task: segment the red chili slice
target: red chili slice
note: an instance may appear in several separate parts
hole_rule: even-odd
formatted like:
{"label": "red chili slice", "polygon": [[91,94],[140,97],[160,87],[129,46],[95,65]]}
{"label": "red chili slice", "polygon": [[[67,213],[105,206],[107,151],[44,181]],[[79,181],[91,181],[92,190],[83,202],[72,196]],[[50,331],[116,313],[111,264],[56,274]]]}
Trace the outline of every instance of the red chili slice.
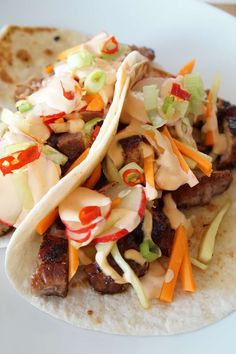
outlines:
{"label": "red chili slice", "polygon": [[71,100],[73,100],[75,96],[75,93],[72,91],[66,91],[63,86],[62,81],[59,82],[61,82],[61,86],[63,91],[63,95],[66,99]]}
{"label": "red chili slice", "polygon": [[181,88],[179,84],[175,83],[173,83],[171,91],[171,94],[184,100],[189,100],[189,99],[191,96],[191,94],[185,90]]}
{"label": "red chili slice", "polygon": [[97,206],[89,206],[82,208],[79,213],[79,218],[82,224],[85,225],[89,224],[98,217],[101,216],[101,211],[99,207]]}
{"label": "red chili slice", "polygon": [[127,169],[123,174],[123,179],[124,183],[125,183],[130,186],[135,186],[136,184],[140,184],[144,182],[144,177],[142,173],[137,169]]}
{"label": "red chili slice", "polygon": [[32,162],[40,157],[40,152],[39,147],[37,145],[26,148],[28,149],[18,151],[11,155],[9,155],[0,159],[0,169],[4,175],[11,173],[15,170],[19,169],[29,163]]}
{"label": "red chili slice", "polygon": [[60,112],[55,114],[45,116],[41,116],[42,120],[43,118],[43,123],[47,125],[48,125],[55,122],[55,120],[56,120],[65,116],[67,114],[64,112]]}
{"label": "red chili slice", "polygon": [[119,45],[115,37],[113,36],[111,37],[105,42],[101,51],[103,52],[101,53],[108,54],[113,54],[117,52],[119,47]]}

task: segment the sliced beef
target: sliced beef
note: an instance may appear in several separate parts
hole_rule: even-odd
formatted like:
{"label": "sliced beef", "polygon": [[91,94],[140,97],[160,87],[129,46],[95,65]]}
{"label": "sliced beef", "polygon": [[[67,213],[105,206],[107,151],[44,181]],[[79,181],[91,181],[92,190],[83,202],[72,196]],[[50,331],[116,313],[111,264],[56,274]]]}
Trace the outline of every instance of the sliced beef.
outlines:
{"label": "sliced beef", "polygon": [[232,105],[231,106],[228,102],[223,105],[223,106],[218,112],[217,116],[218,118],[219,127],[221,128],[221,132],[222,132],[226,135],[227,141],[227,149],[225,153],[221,156],[217,164],[217,168],[222,169],[228,168],[232,168],[236,166],[236,106]]}
{"label": "sliced beef", "polygon": [[142,152],[140,146],[141,140],[142,142],[142,137],[138,135],[135,135],[124,139],[121,139],[119,142],[121,145],[124,151],[125,159],[124,163],[127,164],[131,162],[135,162],[136,163],[140,166],[142,167],[143,165],[143,157]]}
{"label": "sliced beef", "polygon": [[68,244],[67,246],[68,241],[59,237],[55,237],[51,235],[46,234],[43,239],[43,241],[40,247],[39,253],[38,254],[38,258],[43,262],[59,263],[63,263],[67,261],[67,252]]}
{"label": "sliced beef", "polygon": [[172,245],[173,240],[174,232],[171,228],[170,222],[164,213],[161,207],[157,206],[156,208],[152,208],[151,210],[153,219],[152,240],[159,246],[164,256],[170,256]]}
{"label": "sliced beef", "polygon": [[155,57],[155,53],[153,49],[145,47],[146,46],[140,47],[139,47],[135,45],[129,45],[130,49],[134,51],[135,50],[139,52],[141,54],[146,57],[151,61],[153,61]]}
{"label": "sliced beef", "polygon": [[142,241],[140,243],[138,240],[135,234],[136,233],[131,233],[126,236],[120,239],[117,244],[122,257],[124,257],[126,261],[130,266],[138,277],[142,277],[147,271],[149,266],[149,262],[144,263],[143,265],[138,263],[133,260],[126,259],[125,256],[125,252],[128,250],[133,249],[137,251],[139,251],[139,246]]}
{"label": "sliced beef", "polygon": [[192,188],[185,184],[171,194],[176,203],[179,208],[188,208],[196,206],[200,206],[208,204],[211,200],[213,196],[217,195],[222,193],[228,188],[232,181],[232,174],[230,170],[224,170],[220,171],[214,171],[210,178],[204,175],[198,176],[199,183]]}
{"label": "sliced beef", "polygon": [[16,86],[16,88],[14,96],[15,101],[25,99],[30,95],[36,91],[41,87],[42,79],[43,78],[33,78],[35,79],[31,79],[28,83],[24,84],[20,84]]}
{"label": "sliced beef", "polygon": [[56,145],[59,151],[60,151],[66,155],[70,160],[73,160],[80,156],[87,147],[91,146],[92,143],[89,136],[80,132],[72,134],[70,133],[65,133],[58,135]]}
{"label": "sliced beef", "polygon": [[85,270],[90,284],[96,291],[101,293],[104,294],[114,294],[123,292],[127,290],[129,286],[129,284],[117,284],[110,276],[106,276],[101,270],[97,263],[95,262],[85,266]]}
{"label": "sliced beef", "polygon": [[32,279],[31,284],[32,293],[35,295],[43,295],[50,296],[52,295],[62,297],[66,297],[68,290],[68,271],[66,265],[63,263],[56,263],[46,262],[40,264],[35,273]]}
{"label": "sliced beef", "polygon": [[[129,283],[123,284],[117,284],[110,276],[106,276],[102,271],[96,262],[95,262],[84,267],[90,284],[95,290],[103,294],[114,294],[123,292],[127,290],[129,286]],[[139,244],[142,242],[143,234],[140,238],[140,234],[132,233],[120,239],[117,244],[121,254],[125,259],[124,255],[125,251],[132,249],[139,251]],[[144,265],[142,265],[132,260],[126,259],[126,261],[134,271],[139,278],[144,275],[148,269],[149,265],[147,261]],[[122,275],[122,271],[116,263],[110,254],[107,259],[109,263],[114,269],[118,274]]]}
{"label": "sliced beef", "polygon": [[31,285],[32,293],[36,295],[53,295],[63,297],[67,296],[68,288],[68,241],[61,237],[55,237],[49,234],[45,234],[42,241],[38,255],[39,261],[40,259],[40,264],[36,271],[32,277]]}
{"label": "sliced beef", "polygon": [[0,237],[5,235],[8,231],[10,231],[12,227],[0,222]]}

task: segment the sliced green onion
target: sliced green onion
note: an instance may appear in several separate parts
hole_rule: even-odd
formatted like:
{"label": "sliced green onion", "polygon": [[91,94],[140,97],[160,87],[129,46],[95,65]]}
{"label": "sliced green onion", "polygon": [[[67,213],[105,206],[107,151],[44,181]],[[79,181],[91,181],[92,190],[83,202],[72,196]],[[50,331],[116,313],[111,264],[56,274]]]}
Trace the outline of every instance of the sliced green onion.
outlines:
{"label": "sliced green onion", "polygon": [[27,111],[31,110],[33,106],[29,101],[25,100],[21,100],[17,102],[16,105],[17,110],[21,113],[27,112]]}
{"label": "sliced green onion", "polygon": [[119,173],[123,181],[124,182],[129,185],[134,185],[138,183],[143,183],[144,180],[143,175],[143,169],[137,164],[133,162],[131,162],[123,167],[123,168],[119,170]]}
{"label": "sliced green onion", "polygon": [[57,150],[48,145],[43,145],[42,150],[43,153],[52,161],[59,165],[65,165],[68,160],[68,157]]}
{"label": "sliced green onion", "polygon": [[166,114],[168,111],[169,107],[173,107],[172,106],[174,102],[174,97],[172,96],[166,96],[164,99],[164,101],[162,107],[162,111]]}
{"label": "sliced green onion", "polygon": [[25,142],[23,143],[19,143],[13,144],[6,146],[3,148],[4,154],[4,156],[6,156],[14,153],[20,151],[25,150],[30,147],[36,145],[36,143],[32,142]]}
{"label": "sliced green onion", "polygon": [[144,103],[145,110],[148,112],[149,111],[151,111],[157,109],[157,105],[158,91],[156,85],[148,85],[143,87]]}
{"label": "sliced green onion", "polygon": [[201,114],[203,111],[204,105],[203,107],[203,102],[205,98],[205,93],[203,83],[201,78],[199,74],[197,73],[191,73],[193,74],[188,74],[183,77],[183,85],[184,89],[191,93],[191,96],[189,100],[189,108],[191,112],[197,115]]}
{"label": "sliced green onion", "polygon": [[118,59],[120,57],[125,53],[130,51],[130,49],[128,45],[119,43],[118,50],[117,52],[113,54],[109,54],[103,53],[101,54],[101,58],[108,61],[114,61]]}
{"label": "sliced green onion", "polygon": [[85,89],[89,92],[93,93],[97,93],[98,92],[104,87],[106,79],[106,75],[104,71],[99,69],[97,69],[90,73],[86,78],[84,84]]}
{"label": "sliced green onion", "polygon": [[217,214],[209,226],[206,232],[203,237],[200,247],[198,259],[202,262],[206,264],[208,264],[211,260],[213,256],[216,236],[220,225],[226,213],[229,209],[231,205],[231,201],[227,201]]}
{"label": "sliced green onion", "polygon": [[165,124],[166,124],[166,119],[162,118],[159,114],[157,104],[158,92],[156,85],[148,85],[143,87],[144,102],[144,106],[147,113],[148,117],[154,128],[159,128]]}
{"label": "sliced green onion", "polygon": [[107,155],[104,161],[102,166],[103,168],[103,172],[108,182],[112,183],[113,182],[117,182],[121,184],[122,182],[122,180],[118,170],[115,165],[112,159]]}
{"label": "sliced green onion", "polygon": [[168,119],[168,120],[172,118],[175,112],[174,101],[175,103],[175,98],[172,96],[166,96],[163,103],[162,108],[162,110],[165,115],[166,119]]}
{"label": "sliced green onion", "polygon": [[91,135],[92,131],[94,127],[98,122],[103,121],[103,119],[99,118],[94,118],[85,123],[84,127],[83,128],[84,132],[89,135]]}
{"label": "sliced green onion", "polygon": [[123,276],[126,281],[132,285],[138,297],[141,304],[145,309],[149,308],[150,305],[143,288],[141,282],[132,269],[125,261],[122,257],[117,246],[117,244],[115,244],[111,252],[112,255],[115,261],[122,270],[124,272]]}
{"label": "sliced green onion", "polygon": [[83,50],[68,56],[67,60],[68,66],[72,69],[78,69],[84,67],[93,65],[94,59],[92,55],[92,54],[87,51]]}
{"label": "sliced green onion", "polygon": [[142,255],[148,262],[152,262],[161,257],[162,254],[160,249],[152,240],[148,239],[146,240],[144,240],[140,245],[140,251]]}

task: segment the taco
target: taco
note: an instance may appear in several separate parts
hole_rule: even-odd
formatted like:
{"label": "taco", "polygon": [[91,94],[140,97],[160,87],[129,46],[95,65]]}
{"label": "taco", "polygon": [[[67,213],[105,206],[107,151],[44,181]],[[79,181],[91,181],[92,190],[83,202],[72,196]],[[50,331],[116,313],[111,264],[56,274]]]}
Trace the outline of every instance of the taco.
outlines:
{"label": "taco", "polygon": [[[148,59],[136,51],[131,52],[130,46],[120,46],[119,51],[115,56],[111,54],[110,45],[119,47],[119,44],[114,37],[105,33],[101,33],[88,41],[61,52],[55,62],[45,68],[45,74],[36,85],[32,80],[30,86],[18,85],[15,93],[17,97],[16,108],[14,112],[6,108],[2,109],[1,118],[0,167],[1,190],[0,207],[0,235],[3,236],[21,223],[33,206],[37,204],[44,194],[62,178],[84,160],[90,157],[89,150],[93,145],[98,147],[101,140],[100,131],[104,131],[102,137],[106,136],[106,130],[116,129],[110,127],[110,121],[116,112],[126,78],[125,69],[137,65],[143,73]],[[48,221],[39,225],[38,230],[42,234]],[[0,237],[0,244],[4,245],[10,237]],[[49,36],[59,36],[60,32],[53,29]],[[117,84],[117,97],[113,94]],[[101,172],[96,169],[97,179]],[[122,64],[124,69],[119,70]],[[36,61],[36,73],[38,65]]]}
{"label": "taco", "polygon": [[[80,327],[122,334],[145,335],[171,334],[193,330],[214,322],[234,310],[236,305],[235,271],[234,208],[235,184],[232,169],[235,163],[233,126],[236,118],[235,106],[217,98],[219,83],[218,77],[210,90],[206,93],[200,75],[192,72],[194,65],[194,60],[183,67],[175,76],[154,67],[150,63],[146,75],[130,83],[123,108],[117,132],[107,130],[98,142],[99,157],[96,161],[92,158],[82,170],[82,165],[77,170],[82,172],[79,178],[72,173],[50,190],[30,213],[14,234],[6,254],[6,268],[9,279],[20,294],[36,307],[58,318]],[[35,231],[38,224],[57,205],[58,217],[41,238]],[[99,167],[102,159],[102,174],[93,187],[84,182],[92,172]]]}

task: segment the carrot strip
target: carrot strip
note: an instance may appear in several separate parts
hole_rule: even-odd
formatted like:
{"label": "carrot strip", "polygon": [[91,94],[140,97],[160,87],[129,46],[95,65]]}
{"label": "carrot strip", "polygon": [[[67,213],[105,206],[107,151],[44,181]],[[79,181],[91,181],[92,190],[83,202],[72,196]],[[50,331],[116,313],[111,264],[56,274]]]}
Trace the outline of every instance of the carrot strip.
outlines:
{"label": "carrot strip", "polygon": [[205,113],[206,117],[207,118],[211,116],[212,110],[213,109],[212,104],[212,92],[210,91],[209,90],[208,97],[206,111]]}
{"label": "carrot strip", "polygon": [[111,201],[113,202],[111,203],[112,207],[112,208],[116,207],[121,203],[121,199],[119,198],[117,198]]}
{"label": "carrot strip", "polygon": [[36,230],[38,234],[43,235],[46,231],[53,223],[58,216],[58,208],[57,208],[53,210],[45,217],[45,218],[41,220],[39,224],[37,226]]}
{"label": "carrot strip", "polygon": [[88,147],[73,163],[70,167],[66,172],[66,175],[77,166],[82,162],[83,162],[88,155],[90,149]]}
{"label": "carrot strip", "polygon": [[208,146],[213,146],[214,144],[214,135],[212,131],[208,131],[205,136],[205,145]]}
{"label": "carrot strip", "polygon": [[189,171],[190,170],[188,165],[184,159],[177,146],[175,143],[174,139],[171,136],[169,132],[167,127],[165,125],[162,132],[166,137],[167,137],[170,142],[170,143],[172,147],[173,151],[177,157],[179,161],[181,167],[184,171],[184,172],[188,173]]}
{"label": "carrot strip", "polygon": [[196,63],[195,59],[192,59],[192,60],[185,64],[180,70],[178,74],[178,75],[182,75],[183,76],[187,74],[191,74]]}
{"label": "carrot strip", "polygon": [[58,59],[60,60],[64,60],[67,59],[68,56],[75,53],[79,51],[81,47],[81,45],[76,45],[78,46],[72,47],[62,52],[58,55]]}
{"label": "carrot strip", "polygon": [[[88,106],[86,107],[86,111],[91,111],[95,112],[98,111],[98,112],[104,109],[104,103],[102,97],[98,94],[91,94],[86,96],[93,96],[91,100],[88,102]],[[88,101],[88,97],[87,99],[85,95],[85,100]]]}
{"label": "carrot strip", "polygon": [[88,188],[93,189],[99,180],[101,176],[101,174],[102,168],[100,163],[95,169],[92,174],[86,182],[85,181],[84,187]]}
{"label": "carrot strip", "polygon": [[151,187],[155,188],[154,171],[154,165],[153,167],[154,159],[154,153],[152,153],[152,154],[144,158],[144,172],[145,176],[146,184],[148,183]]}
{"label": "carrot strip", "polygon": [[79,254],[78,249],[73,246],[70,241],[69,239],[68,241],[68,245],[69,263],[69,272],[68,274],[69,282],[75,274],[78,268],[79,264]]}
{"label": "carrot strip", "polygon": [[[192,266],[189,255],[188,244],[186,244],[186,251],[183,260],[180,270],[180,277],[181,279],[182,287],[185,291],[194,292],[196,291],[196,284],[193,275]],[[186,241],[187,243],[187,239],[186,237]]]}
{"label": "carrot strip", "polygon": [[168,266],[167,275],[165,278],[161,291],[160,298],[161,301],[170,302],[172,301],[177,280],[181,265],[183,261],[184,256],[186,253],[186,248],[187,242],[186,237],[186,231],[182,223],[177,229],[175,233],[174,240]]}
{"label": "carrot strip", "polygon": [[205,173],[208,177],[211,175],[212,171],[212,163],[204,158],[200,154],[181,142],[175,139],[173,139],[177,147],[182,154],[188,157],[197,163],[197,165],[201,171]]}

